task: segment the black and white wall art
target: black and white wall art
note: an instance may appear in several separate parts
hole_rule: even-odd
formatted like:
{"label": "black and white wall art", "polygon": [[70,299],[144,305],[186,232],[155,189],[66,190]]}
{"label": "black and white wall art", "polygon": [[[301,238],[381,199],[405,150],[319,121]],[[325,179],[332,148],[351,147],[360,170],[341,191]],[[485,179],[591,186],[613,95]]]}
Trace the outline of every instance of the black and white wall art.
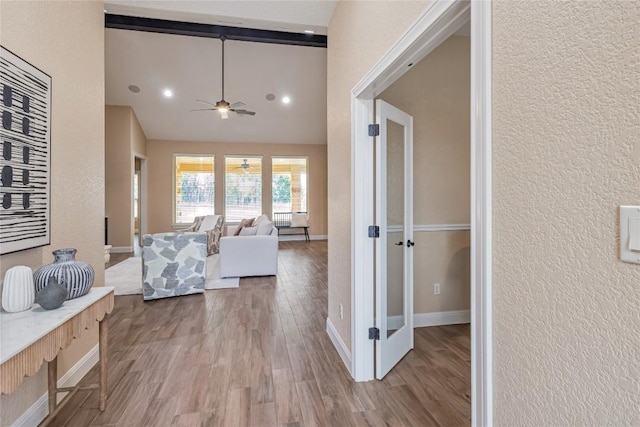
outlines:
{"label": "black and white wall art", "polygon": [[50,135],[51,113],[51,77],[0,45],[0,149],[0,254],[8,253],[50,244]]}

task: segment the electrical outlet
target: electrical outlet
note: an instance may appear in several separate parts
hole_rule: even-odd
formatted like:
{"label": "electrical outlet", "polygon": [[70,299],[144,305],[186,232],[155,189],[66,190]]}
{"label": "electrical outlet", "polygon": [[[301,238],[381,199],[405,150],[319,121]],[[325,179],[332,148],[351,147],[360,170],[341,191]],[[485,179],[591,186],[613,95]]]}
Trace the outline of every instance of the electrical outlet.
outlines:
{"label": "electrical outlet", "polygon": [[344,314],[343,305],[341,304],[339,304],[339,315],[341,320],[345,319],[344,318]]}
{"label": "electrical outlet", "polygon": [[434,286],[434,295],[439,295],[440,293],[440,285],[439,283],[435,283]]}

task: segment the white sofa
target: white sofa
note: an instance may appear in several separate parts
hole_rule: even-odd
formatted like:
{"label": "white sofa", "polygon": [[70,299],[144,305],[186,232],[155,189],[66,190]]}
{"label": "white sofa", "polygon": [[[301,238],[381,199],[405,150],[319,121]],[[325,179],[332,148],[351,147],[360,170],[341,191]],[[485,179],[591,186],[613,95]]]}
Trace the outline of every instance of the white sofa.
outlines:
{"label": "white sofa", "polygon": [[228,236],[220,238],[220,254],[219,252],[220,273],[221,277],[238,277],[261,276],[276,275],[278,267],[278,230],[274,227],[270,235],[236,236]]}

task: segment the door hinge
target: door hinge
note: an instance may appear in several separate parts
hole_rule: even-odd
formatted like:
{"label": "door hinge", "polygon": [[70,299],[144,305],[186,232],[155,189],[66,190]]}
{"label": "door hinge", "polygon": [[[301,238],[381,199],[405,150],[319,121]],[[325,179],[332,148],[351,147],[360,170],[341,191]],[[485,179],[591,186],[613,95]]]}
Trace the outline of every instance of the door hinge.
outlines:
{"label": "door hinge", "polygon": [[380,340],[380,332],[379,328],[373,327],[368,329],[369,335],[369,339],[372,340]]}
{"label": "door hinge", "polygon": [[380,231],[379,226],[375,225],[372,225],[368,227],[368,237],[371,238],[379,238],[380,234]]}
{"label": "door hinge", "polygon": [[368,135],[372,137],[375,136],[379,136],[380,134],[380,128],[379,124],[369,124],[368,127]]}

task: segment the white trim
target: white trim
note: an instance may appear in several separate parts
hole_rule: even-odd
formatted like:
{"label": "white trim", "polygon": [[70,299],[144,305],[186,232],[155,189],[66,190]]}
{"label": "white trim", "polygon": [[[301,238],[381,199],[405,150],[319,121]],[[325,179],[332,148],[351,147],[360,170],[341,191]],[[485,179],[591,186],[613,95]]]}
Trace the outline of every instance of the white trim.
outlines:
{"label": "white trim", "polygon": [[390,49],[369,71],[352,90],[352,95],[360,99],[372,99],[381,93],[403,75],[410,70],[409,64],[419,62],[459,29],[469,18],[470,4],[465,0],[434,0],[423,14],[399,39]]}
{"label": "white trim", "polygon": [[349,373],[353,375],[351,370],[352,366],[351,354],[346,345],[340,336],[332,323],[328,317],[326,323],[326,331],[329,337],[341,358],[343,362]]}
{"label": "white trim", "polygon": [[[419,225],[413,224],[413,232],[428,232],[451,231],[468,231],[471,229],[470,224],[433,224]],[[403,231],[403,225],[387,225],[387,232],[399,232]]]}
{"label": "white trim", "polygon": [[450,231],[467,231],[471,229],[470,224],[431,224],[429,225],[414,225],[413,230],[415,232],[427,232]]}
{"label": "white trim", "polygon": [[471,314],[472,321],[471,334],[471,377],[472,427],[491,427],[493,422],[492,319],[492,144],[492,110],[491,87],[492,71],[491,64],[492,52],[491,45],[492,41],[491,2],[475,1],[471,3],[471,222],[472,226],[471,239]]}
{"label": "white trim", "polygon": [[133,252],[133,247],[131,246],[120,246],[118,247],[112,246],[110,253],[126,253]]}
{"label": "white trim", "polygon": [[374,224],[374,211],[373,207],[374,194],[372,182],[373,177],[374,145],[367,132],[367,125],[373,121],[373,99],[359,99],[352,93],[351,193],[353,210],[352,219],[351,259],[352,264],[351,281],[351,345],[353,366],[351,370],[353,378],[357,381],[368,381],[374,379],[374,344],[365,333],[374,323],[374,299],[373,295],[374,271],[373,261],[374,247],[374,239],[368,238],[368,226]]}
{"label": "white trim", "polygon": [[[88,352],[70,369],[58,381],[58,387],[72,387],[78,384],[81,379],[98,363],[99,357],[98,346],[97,344]],[[11,424],[11,427],[29,427],[38,425],[48,414],[48,393],[45,393],[19,417]],[[57,395],[59,402],[67,393],[61,393]]]}
{"label": "white trim", "polygon": [[491,3],[486,1],[448,0],[434,0],[423,14],[392,47],[388,53],[378,62],[352,90],[351,197],[352,206],[351,273],[351,297],[352,311],[351,328],[353,376],[356,381],[366,381],[374,378],[373,359],[373,344],[368,338],[367,330],[374,321],[373,306],[373,244],[367,236],[367,226],[373,224],[372,178],[373,146],[366,127],[373,119],[372,99],[384,90],[407,70],[410,62],[418,62],[456,30],[471,16],[471,276],[472,406],[472,426],[492,427],[492,380],[491,265],[491,172]]}
{"label": "white trim", "polygon": [[[466,324],[470,323],[470,310],[457,310],[455,311],[434,312],[428,313],[416,313],[413,317],[413,327],[415,328],[460,324]],[[402,326],[403,326],[403,316],[389,316],[387,322],[387,330],[395,330]]]}

